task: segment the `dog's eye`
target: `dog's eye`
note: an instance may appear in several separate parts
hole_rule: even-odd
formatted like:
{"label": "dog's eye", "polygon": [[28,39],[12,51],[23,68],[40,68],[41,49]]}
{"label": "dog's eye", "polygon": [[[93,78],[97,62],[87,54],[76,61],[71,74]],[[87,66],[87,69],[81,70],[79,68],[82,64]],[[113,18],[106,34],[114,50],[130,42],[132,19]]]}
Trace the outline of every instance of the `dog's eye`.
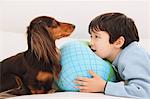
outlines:
{"label": "dog's eye", "polygon": [[60,25],[59,22],[55,21],[52,22],[52,27],[55,28],[56,28]]}

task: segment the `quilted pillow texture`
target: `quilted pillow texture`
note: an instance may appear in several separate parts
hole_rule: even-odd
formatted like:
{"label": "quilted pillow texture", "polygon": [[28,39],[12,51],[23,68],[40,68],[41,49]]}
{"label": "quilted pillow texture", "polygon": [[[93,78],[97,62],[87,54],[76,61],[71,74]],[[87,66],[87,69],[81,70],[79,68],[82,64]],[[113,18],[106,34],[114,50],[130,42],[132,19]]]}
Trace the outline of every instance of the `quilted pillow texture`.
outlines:
{"label": "quilted pillow texture", "polygon": [[93,70],[94,72],[105,80],[108,81],[116,81],[116,78],[115,73],[111,65],[108,61],[106,61],[99,57],[92,51],[88,45],[88,42],[84,41],[74,40],[70,40],[70,41],[66,43],[60,47],[61,53],[61,61],[62,69],[59,78],[56,82],[58,86],[61,90],[68,91],[78,91],[80,90],[74,87],[78,84],[73,83],[75,82],[73,81],[78,77],[86,77],[90,78],[92,77],[88,72],[89,70]]}

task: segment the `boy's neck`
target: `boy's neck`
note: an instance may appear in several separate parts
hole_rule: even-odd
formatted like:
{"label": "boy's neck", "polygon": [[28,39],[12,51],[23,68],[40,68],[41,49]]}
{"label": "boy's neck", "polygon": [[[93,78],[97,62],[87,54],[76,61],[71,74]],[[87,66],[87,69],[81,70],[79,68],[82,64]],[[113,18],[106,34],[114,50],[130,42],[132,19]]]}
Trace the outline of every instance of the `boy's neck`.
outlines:
{"label": "boy's neck", "polygon": [[112,51],[112,54],[110,55],[111,56],[106,58],[111,62],[113,62],[117,56],[121,51],[123,49],[119,49]]}

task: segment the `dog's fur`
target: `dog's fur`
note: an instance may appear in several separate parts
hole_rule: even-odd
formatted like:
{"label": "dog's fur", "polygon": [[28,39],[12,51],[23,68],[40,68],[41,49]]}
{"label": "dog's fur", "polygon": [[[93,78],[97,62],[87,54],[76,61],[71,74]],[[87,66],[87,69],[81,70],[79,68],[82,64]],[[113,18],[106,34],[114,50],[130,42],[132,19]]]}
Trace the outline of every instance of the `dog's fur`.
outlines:
{"label": "dog's fur", "polygon": [[55,40],[64,37],[69,36],[73,31],[75,27],[73,24],[65,23],[56,21],[55,19],[47,16],[41,16],[32,20],[30,24],[27,29],[27,39],[28,47],[27,51],[23,52],[11,57],[4,60],[0,62],[0,92],[15,88],[19,89],[11,93],[18,95],[29,94],[46,93],[50,90],[52,89],[52,84],[54,80],[58,78],[61,67],[59,61],[60,61],[59,56],[60,56],[58,52],[55,44]]}

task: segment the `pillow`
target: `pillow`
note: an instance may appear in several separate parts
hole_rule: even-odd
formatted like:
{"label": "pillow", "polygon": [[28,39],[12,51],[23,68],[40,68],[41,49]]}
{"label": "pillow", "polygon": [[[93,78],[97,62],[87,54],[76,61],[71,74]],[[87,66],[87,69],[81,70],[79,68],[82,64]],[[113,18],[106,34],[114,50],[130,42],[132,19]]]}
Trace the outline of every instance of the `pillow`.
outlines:
{"label": "pillow", "polygon": [[99,57],[89,48],[88,43],[89,42],[83,41],[75,40],[71,40],[69,41],[60,47],[61,55],[61,61],[62,69],[60,73],[59,79],[56,82],[58,86],[61,90],[68,91],[79,91],[79,89],[75,88],[76,84],[74,82],[75,79],[80,76],[81,77],[86,77],[91,78],[91,76],[88,72],[89,70],[93,70],[97,75],[101,76],[104,80],[109,81],[115,81],[116,79],[116,78],[115,74],[111,65],[108,61],[106,61]]}

